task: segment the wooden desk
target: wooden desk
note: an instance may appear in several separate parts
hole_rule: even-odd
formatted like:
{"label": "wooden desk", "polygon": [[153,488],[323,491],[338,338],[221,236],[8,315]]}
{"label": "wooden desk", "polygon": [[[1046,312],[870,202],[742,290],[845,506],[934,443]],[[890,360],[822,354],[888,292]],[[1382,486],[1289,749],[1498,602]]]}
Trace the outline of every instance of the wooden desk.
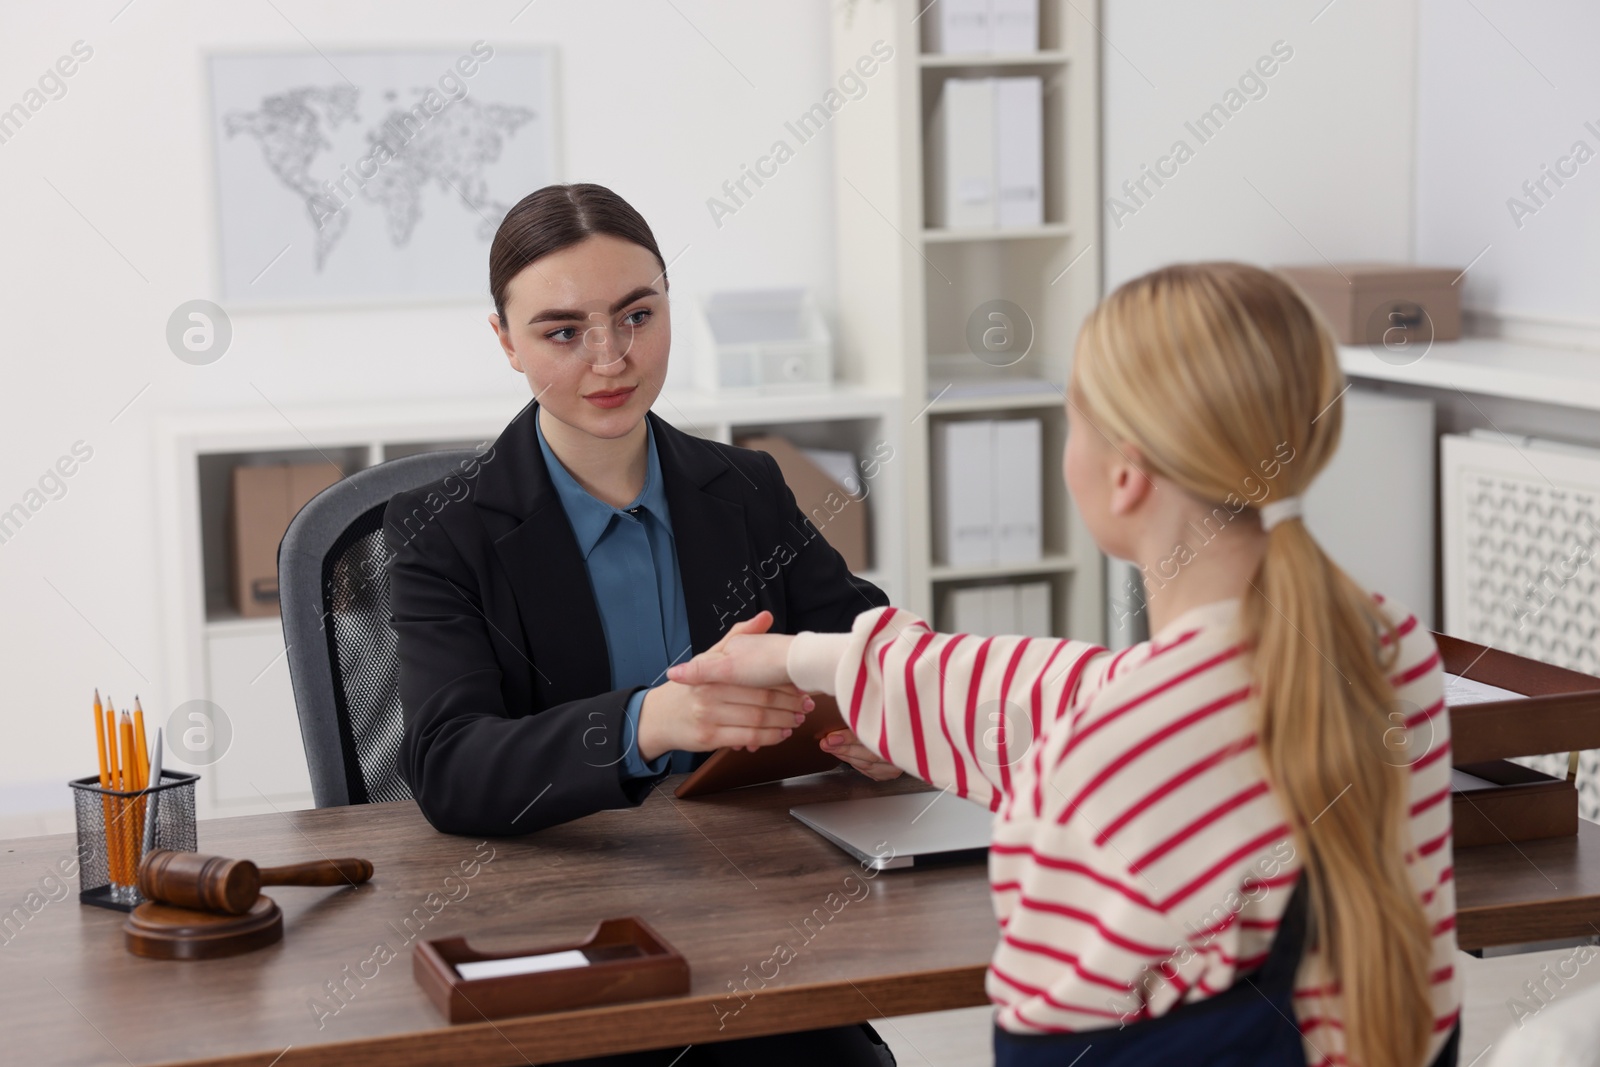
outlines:
{"label": "wooden desk", "polygon": [[[982,977],[998,936],[982,864],[879,873],[867,880],[854,860],[786,815],[791,804],[927,787],[909,778],[878,786],[851,772],[826,774],[699,801],[678,801],[659,788],[640,809],[607,812],[525,838],[479,841],[438,834],[408,802],[204,821],[199,826],[200,851],[272,864],[315,857],[362,856],[376,863],[371,884],[338,890],[283,887],[266,890],[285,911],[284,941],[243,957],[201,962],[153,961],[130,956],[121,945],[122,914],[77,904],[77,889],[0,932],[0,1060],[37,1065],[193,1063],[293,1067],[304,1065],[517,1064],[787,1031],[987,1003]],[[642,915],[690,961],[693,987],[685,998],[449,1027],[413,981],[411,947],[418,937],[468,936],[475,946],[513,948],[578,939],[603,917]],[[0,842],[0,923],[76,847],[73,835]],[[797,951],[786,963],[771,963],[781,942]],[[490,855],[469,878],[460,865]]]}
{"label": "wooden desk", "polygon": [[[190,1063],[293,1067],[304,1065],[516,1064],[776,1032],[986,1003],[982,978],[997,936],[982,865],[885,872],[867,880],[856,863],[785,814],[793,803],[926,788],[912,779],[879,785],[840,772],[698,801],[677,801],[660,789],[638,810],[609,812],[524,838],[488,842],[437,834],[410,802],[206,821],[198,827],[201,851],[277,864],[317,856],[362,855],[377,864],[372,884],[348,889],[271,888],[285,915],[285,941],[244,957],[194,963],[140,960],[122,950],[119,913],[78,905],[74,878],[68,896],[27,912],[28,893],[51,894],[45,875],[74,854],[72,835],[0,842],[0,924],[0,1026],[8,1063],[91,1065]],[[412,980],[411,944],[418,938],[467,935],[475,946],[522,947],[579,938],[601,917],[641,914],[690,959],[693,988],[684,998],[448,1027]],[[1600,826],[1584,823],[1577,838],[1457,851],[1458,936],[1464,949],[1590,934],[1600,923]],[[780,942],[797,950],[789,962],[773,963]],[[759,993],[736,996],[731,986],[746,982]]]}
{"label": "wooden desk", "polygon": [[1577,836],[1457,849],[1454,853],[1458,940],[1460,948],[1470,950],[1499,945],[1534,943],[1547,940],[1600,936],[1600,825],[1580,819]]}

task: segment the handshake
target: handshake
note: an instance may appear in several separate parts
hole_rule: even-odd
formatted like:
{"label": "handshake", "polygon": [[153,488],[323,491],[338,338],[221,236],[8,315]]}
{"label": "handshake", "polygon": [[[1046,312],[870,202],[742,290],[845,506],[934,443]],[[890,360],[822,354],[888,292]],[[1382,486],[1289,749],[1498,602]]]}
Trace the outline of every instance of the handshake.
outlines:
{"label": "handshake", "polygon": [[[813,700],[794,686],[787,672],[787,655],[792,636],[766,633],[774,620],[770,612],[762,611],[752,618],[735,624],[717,645],[688,662],[670,668],[667,683],[648,691],[640,710],[638,741],[640,755],[647,763],[671,750],[706,751],[732,746],[750,751],[785,740],[815,706]],[[851,730],[829,732],[819,744],[826,751],[875,780],[888,780],[903,772],[863,746]]]}

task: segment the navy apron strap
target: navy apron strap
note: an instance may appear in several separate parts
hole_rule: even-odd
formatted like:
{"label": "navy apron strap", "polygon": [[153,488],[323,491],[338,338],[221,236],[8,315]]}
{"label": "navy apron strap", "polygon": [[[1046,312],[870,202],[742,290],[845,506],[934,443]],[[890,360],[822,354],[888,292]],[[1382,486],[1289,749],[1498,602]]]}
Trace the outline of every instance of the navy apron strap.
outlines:
{"label": "navy apron strap", "polygon": [[1177,1007],[1161,1016],[1115,1028],[1040,1035],[1014,1034],[994,1028],[995,1067],[1164,1067],[1178,1060],[1191,1065],[1225,1064],[1231,1067],[1306,1067],[1303,1043],[1293,1007],[1294,983],[1309,932],[1309,892],[1303,870],[1295,883],[1264,964],[1254,972],[1236,979],[1231,988],[1201,1001]]}
{"label": "navy apron strap", "polygon": [[1264,964],[1247,978],[1263,989],[1287,989],[1292,997],[1295,978],[1304,955],[1306,941],[1309,935],[1309,889],[1303,868],[1295,882],[1289,902],[1283,914]]}

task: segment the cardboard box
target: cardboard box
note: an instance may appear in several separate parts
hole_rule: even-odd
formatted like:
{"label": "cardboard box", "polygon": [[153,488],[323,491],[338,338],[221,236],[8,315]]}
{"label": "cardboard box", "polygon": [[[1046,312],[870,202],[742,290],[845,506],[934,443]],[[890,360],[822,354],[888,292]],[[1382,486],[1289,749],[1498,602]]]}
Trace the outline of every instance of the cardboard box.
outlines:
{"label": "cardboard box", "polygon": [[277,555],[280,542],[293,516],[312,498],[344,475],[335,463],[295,465],[283,464],[233,467],[230,524],[233,569],[230,582],[235,607],[244,617],[269,617],[279,614]]}
{"label": "cardboard box", "polygon": [[785,438],[772,435],[756,435],[740,438],[735,442],[738,446],[767,452],[775,459],[803,514],[808,517],[827,542],[841,555],[852,573],[859,574],[868,569],[866,497],[853,494],[831,477],[799,448]]}
{"label": "cardboard box", "polygon": [[1460,269],[1391,264],[1351,264],[1277,267],[1275,271],[1298,287],[1308,301],[1323,315],[1340,343],[1397,346],[1459,339],[1461,332],[1460,285],[1451,284],[1463,273]]}

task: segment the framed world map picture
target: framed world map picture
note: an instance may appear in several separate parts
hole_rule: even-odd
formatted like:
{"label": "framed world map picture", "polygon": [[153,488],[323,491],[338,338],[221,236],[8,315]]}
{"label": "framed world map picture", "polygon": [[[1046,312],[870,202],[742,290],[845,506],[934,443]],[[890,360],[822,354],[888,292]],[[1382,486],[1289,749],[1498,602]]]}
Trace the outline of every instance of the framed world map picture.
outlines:
{"label": "framed world map picture", "polygon": [[213,54],[209,63],[219,222],[221,292],[234,306],[328,304],[420,299],[485,298],[487,253],[492,235],[510,206],[529,192],[558,179],[554,48],[501,48],[480,41],[459,48],[443,49]]}

